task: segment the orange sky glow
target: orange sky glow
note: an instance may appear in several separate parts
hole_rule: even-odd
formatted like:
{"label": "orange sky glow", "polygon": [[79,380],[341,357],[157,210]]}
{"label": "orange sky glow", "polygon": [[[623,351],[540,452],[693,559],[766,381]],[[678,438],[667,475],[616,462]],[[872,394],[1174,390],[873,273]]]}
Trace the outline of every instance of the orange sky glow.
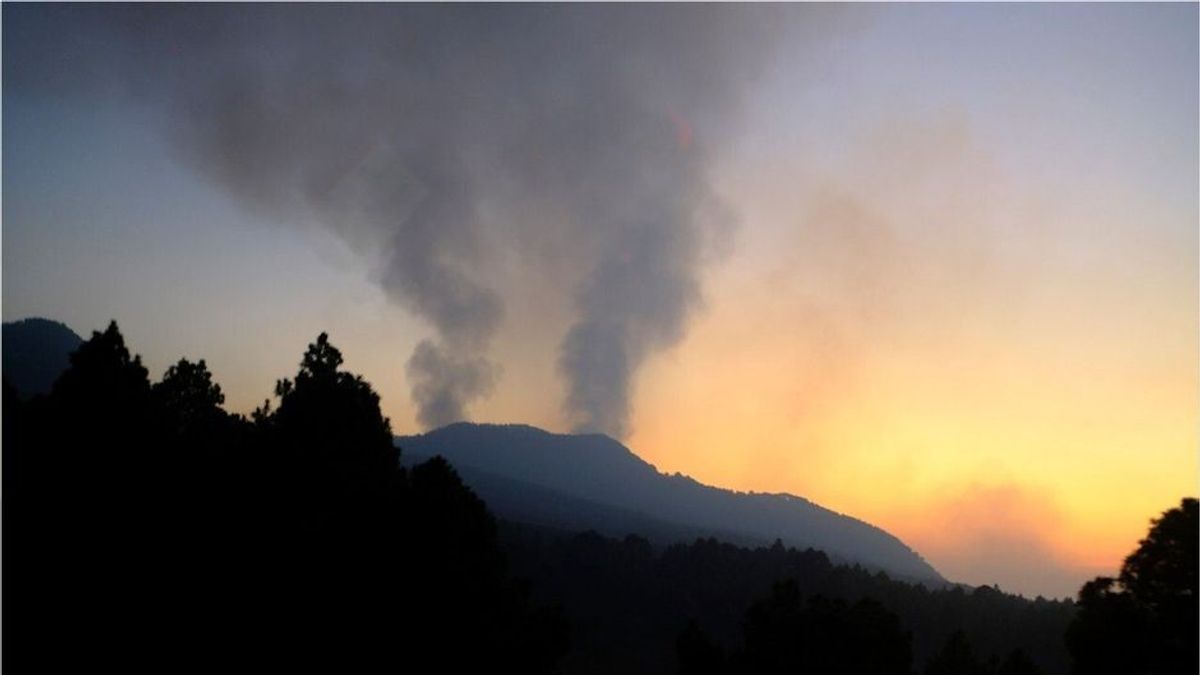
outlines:
{"label": "orange sky glow", "polygon": [[[1157,515],[1200,491],[1200,127],[1198,5],[1146,2],[789,5],[797,15],[755,79],[720,118],[654,97],[632,108],[720,199],[713,228],[693,226],[704,215],[689,191],[678,207],[698,236],[685,257],[703,302],[679,305],[680,324],[632,366],[628,447],[662,471],[737,490],[793,493],[894,532],[951,580],[1055,597],[1073,596],[1090,576],[1114,573]],[[85,337],[114,318],[156,378],[179,357],[205,358],[233,411],[247,413],[269,397],[276,379],[293,376],[306,344],[326,330],[352,370],[372,382],[397,435],[421,432],[405,365],[417,344],[440,330],[428,317],[383,290],[381,254],[395,240],[390,210],[379,228],[357,232],[340,218],[249,209],[181,159],[152,110],[101,87],[52,97],[34,68],[24,90],[9,77],[5,86],[4,321],[39,315],[62,321]],[[480,198],[477,249],[463,268],[504,301],[497,329],[481,338],[480,354],[497,364],[494,388],[468,401],[463,413],[473,421],[531,424],[562,433],[572,429],[561,361],[565,337],[580,316],[579,288],[593,270],[568,253],[589,247],[599,226],[551,199],[516,200],[497,214]],[[481,113],[472,130],[487,139],[492,119]],[[759,47],[730,39],[730,52]],[[582,117],[602,129],[605,115]]]}

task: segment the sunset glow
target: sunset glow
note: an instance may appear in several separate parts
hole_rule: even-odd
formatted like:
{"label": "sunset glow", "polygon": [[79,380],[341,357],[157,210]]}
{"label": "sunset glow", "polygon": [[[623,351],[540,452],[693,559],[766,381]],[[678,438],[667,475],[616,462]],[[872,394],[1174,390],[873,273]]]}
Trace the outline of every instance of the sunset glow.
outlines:
{"label": "sunset glow", "polygon": [[[569,140],[613,163],[601,168],[621,189],[596,189],[594,176],[518,143],[491,142],[489,126],[470,117],[462,126],[487,141],[460,159],[473,179],[521,155],[539,186],[480,181],[473,212],[482,236],[443,256],[504,302],[477,343],[458,335],[442,306],[413,299],[408,278],[396,284],[392,239],[337,213],[274,207],[275,185],[249,199],[236,192],[260,167],[253,162],[212,170],[198,140],[172,137],[182,125],[137,88],[37,82],[37,73],[10,76],[10,39],[5,39],[3,320],[39,315],[60,320],[85,337],[114,317],[155,378],[180,356],[206,358],[233,411],[247,413],[270,396],[275,380],[293,374],[306,344],[326,329],[352,369],[372,383],[397,435],[422,431],[410,357],[425,339],[445,350],[445,369],[479,367],[483,381],[465,398],[469,419],[572,431],[585,407],[565,337],[597,330],[598,287],[636,267],[658,246],[684,250],[652,271],[675,284],[643,304],[612,305],[629,316],[630,377],[627,446],[662,471],[741,491],[790,492],[895,533],[949,579],[1047,597],[1073,597],[1084,580],[1115,571],[1157,514],[1198,491],[1200,147],[1197,5],[967,5],[816,6],[780,27],[779,45],[742,73],[692,73],[698,83],[719,75],[745,89],[738,100],[676,108],[677,91],[657,91],[628,136]],[[689,237],[606,239],[608,223],[576,222],[576,210],[595,201],[613,211],[686,212]],[[536,122],[478,115],[505,133],[570,134],[548,110]],[[407,209],[408,174],[389,166],[388,215]],[[605,130],[609,114],[563,103],[563,109]],[[645,182],[638,201],[608,205],[632,177]],[[618,164],[631,146],[650,159],[637,173]],[[575,91],[569,81],[534,93],[557,103]],[[353,194],[355,183],[331,181],[313,194]],[[678,323],[657,324],[659,302],[679,311]],[[504,114],[525,114],[528,102],[514,94]],[[543,183],[566,186],[562,200],[538,193]],[[479,93],[505,72],[477,76]],[[392,115],[352,108],[364,121]],[[754,47],[731,38],[730,54]]]}

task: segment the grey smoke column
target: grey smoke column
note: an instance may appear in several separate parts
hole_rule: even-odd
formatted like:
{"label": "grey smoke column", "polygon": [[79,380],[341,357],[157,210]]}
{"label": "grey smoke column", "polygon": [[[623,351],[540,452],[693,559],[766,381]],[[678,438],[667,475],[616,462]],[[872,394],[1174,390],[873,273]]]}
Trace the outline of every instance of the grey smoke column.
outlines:
{"label": "grey smoke column", "polygon": [[[499,372],[487,354],[504,317],[502,293],[495,262],[505,256],[564,271],[554,286],[572,294],[576,315],[563,338],[558,363],[567,384],[566,411],[576,428],[626,435],[634,376],[649,355],[679,342],[702,296],[697,274],[714,240],[731,222],[708,182],[710,152],[730,136],[742,91],[765,55],[780,10],[768,7],[696,5],[263,5],[258,6],[152,6],[13,10],[9,15],[53,17],[40,39],[30,37],[10,54],[45,79],[56,76],[74,86],[115,73],[142,100],[162,104],[172,140],[184,161],[249,208],[284,222],[328,226],[361,252],[389,297],[429,322],[436,336],[420,344],[406,366],[422,424],[433,427],[467,416],[467,405],[490,392]],[[513,248],[545,240],[538,253]],[[82,51],[74,62],[60,55]]]}

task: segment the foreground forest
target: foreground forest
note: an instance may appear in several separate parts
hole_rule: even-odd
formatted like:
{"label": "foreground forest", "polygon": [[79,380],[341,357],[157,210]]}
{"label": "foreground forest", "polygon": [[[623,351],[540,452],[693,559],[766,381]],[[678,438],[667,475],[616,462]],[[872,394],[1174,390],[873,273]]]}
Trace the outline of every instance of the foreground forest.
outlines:
{"label": "foreground forest", "polygon": [[1076,604],[1026,599],[988,587],[932,589],[834,563],[821,551],[771,547],[748,549],[707,538],[658,550],[636,533],[622,539],[499,523],[442,458],[403,468],[375,392],[362,378],[341,370],[342,356],[323,334],[307,348],[295,377],[278,381],[274,396],[247,419],[223,411],[223,395],[203,362],[178,361],[155,383],[113,324],[78,347],[48,395],[26,399],[4,382],[4,662],[32,672],[113,669],[129,672],[268,670],[503,672],[857,673],[870,674],[1196,673],[1197,509],[1193,498],[1161,516],[1116,577],[1089,581]]}

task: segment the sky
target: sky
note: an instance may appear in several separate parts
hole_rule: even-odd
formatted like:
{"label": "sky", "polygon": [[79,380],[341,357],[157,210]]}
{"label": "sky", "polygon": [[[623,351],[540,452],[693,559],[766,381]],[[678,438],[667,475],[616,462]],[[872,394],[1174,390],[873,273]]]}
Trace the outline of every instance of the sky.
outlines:
{"label": "sky", "polygon": [[951,579],[1045,597],[1071,597],[1088,577],[1114,573],[1156,515],[1198,491],[1200,134],[1197,4],[776,6],[772,7],[141,8],[4,6],[2,318],[54,317],[84,335],[114,319],[155,376],[181,356],[206,359],[232,411],[249,412],[295,369],[306,344],[323,330],[376,389],[397,434],[460,419],[609,432],[660,469],[731,489],[795,493],[890,530]]}

